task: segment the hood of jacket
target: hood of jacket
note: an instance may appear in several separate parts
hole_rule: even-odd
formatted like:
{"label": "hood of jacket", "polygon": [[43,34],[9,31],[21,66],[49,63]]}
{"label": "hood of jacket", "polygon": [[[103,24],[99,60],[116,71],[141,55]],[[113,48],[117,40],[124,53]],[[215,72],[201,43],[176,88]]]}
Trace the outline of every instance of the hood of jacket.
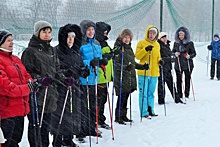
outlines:
{"label": "hood of jacket", "polygon": [[[158,28],[156,26],[150,25],[146,28],[145,36],[145,40],[152,43],[152,42],[156,42],[158,40],[159,32]],[[149,30],[152,28],[156,28],[157,30],[157,34],[154,40],[152,41],[150,40],[148,36],[149,32]]]}
{"label": "hood of jacket", "polygon": [[[175,35],[175,42],[177,43],[181,43],[182,42],[184,44],[188,44],[186,43],[190,42],[190,37],[189,30],[185,27],[179,27],[176,32]],[[180,40],[179,37],[179,32],[182,31],[185,33],[185,36],[183,40]]]}
{"label": "hood of jacket", "polygon": [[[96,31],[96,26],[94,22],[89,20],[83,20],[82,22],[81,20],[80,26],[81,30],[84,40],[87,40],[86,31],[88,28],[92,26],[92,28],[93,26]],[[95,34],[94,37],[95,39]]]}
{"label": "hood of jacket", "polygon": [[59,29],[58,37],[59,45],[62,48],[60,48],[63,52],[67,52],[67,51],[69,48],[67,44],[67,39],[69,31],[70,32],[74,32],[76,35],[74,39],[74,43],[72,47],[71,48],[78,52],[79,52],[79,49],[82,43],[82,35],[81,30],[79,26],[75,24],[68,24],[64,26]]}
{"label": "hood of jacket", "polygon": [[107,31],[107,35],[111,30],[111,26],[108,24],[104,22],[97,22],[96,25],[96,39],[100,42],[107,40],[108,40],[108,37],[106,36],[104,36],[104,32]]}

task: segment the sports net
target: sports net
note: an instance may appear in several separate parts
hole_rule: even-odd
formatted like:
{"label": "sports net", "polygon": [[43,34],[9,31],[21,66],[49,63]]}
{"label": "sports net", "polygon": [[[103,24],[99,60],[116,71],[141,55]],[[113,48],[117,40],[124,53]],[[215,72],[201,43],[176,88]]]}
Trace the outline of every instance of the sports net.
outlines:
{"label": "sports net", "polygon": [[[53,27],[53,40],[57,40],[57,34],[60,27],[68,23],[72,23],[79,24],[84,19],[89,19],[95,22],[99,21],[103,21],[108,23],[113,27],[109,37],[110,39],[114,40],[123,28],[128,28],[132,30],[134,34],[134,39],[138,40],[142,39],[145,33],[145,30],[148,25],[152,24],[160,28],[160,19],[162,16],[162,30],[168,32],[168,36],[172,41],[176,29],[181,26],[186,26],[190,31],[192,41],[201,42],[210,41],[212,34],[212,0],[193,1],[191,0],[0,0],[1,9],[0,10],[0,27],[8,30],[12,32],[16,41],[20,41],[15,45],[20,49],[27,47],[27,42],[33,33],[33,29],[34,23],[40,20],[45,20],[51,23]],[[214,32],[219,32],[220,28],[218,24],[220,17],[217,17],[215,12],[214,23]],[[217,8],[220,7],[220,3],[215,2],[214,8],[216,13]],[[163,2],[163,12],[161,15],[160,10],[161,2]],[[21,43],[23,41],[26,43]]]}

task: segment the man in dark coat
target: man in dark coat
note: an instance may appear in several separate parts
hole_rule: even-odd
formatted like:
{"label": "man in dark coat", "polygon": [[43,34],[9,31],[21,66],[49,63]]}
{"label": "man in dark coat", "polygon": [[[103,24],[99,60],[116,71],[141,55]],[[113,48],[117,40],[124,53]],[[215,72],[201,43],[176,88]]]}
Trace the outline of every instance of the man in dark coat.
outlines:
{"label": "man in dark coat", "polygon": [[[41,129],[40,134],[41,132],[41,141],[37,140],[38,144],[45,146],[49,146],[49,134],[51,123],[51,114],[56,110],[57,106],[58,93],[57,88],[57,83],[55,82],[52,83],[51,81],[57,79],[56,81],[64,81],[65,77],[60,70],[60,65],[56,50],[50,45],[52,28],[51,24],[45,21],[37,21],[34,26],[34,34],[30,40],[28,47],[23,53],[21,59],[27,70],[31,74],[32,78],[37,79],[42,85],[37,93],[37,106],[39,114],[38,115],[40,120],[42,119]],[[36,139],[35,141],[36,134],[34,134],[35,130],[32,123],[32,117],[31,112],[28,116],[29,122],[28,133],[28,137],[29,143],[31,147],[36,147]],[[46,100],[44,106],[44,101],[46,89],[47,89],[47,93]]]}
{"label": "man in dark coat", "polygon": [[[58,84],[59,99],[57,102],[57,110],[53,114],[52,121],[53,125],[52,134],[54,134],[54,138],[53,143],[54,146],[58,147],[62,145],[67,146],[73,146],[76,144],[72,141],[74,133],[76,135],[80,134],[81,120],[81,93],[79,77],[81,76],[86,77],[89,73],[88,69],[85,68],[80,53],[79,49],[81,45],[82,39],[82,35],[81,30],[79,26],[74,24],[68,24],[60,28],[58,36],[59,44],[55,47],[57,51],[60,63],[61,70],[67,78],[64,83],[66,85]],[[67,99],[65,107],[64,105],[65,99],[66,98],[67,88],[69,89],[69,93]],[[61,118],[62,116],[62,122],[60,125],[59,131],[57,129]],[[62,115],[63,106],[64,110],[63,117]],[[67,87],[70,86],[70,88]]]}
{"label": "man in dark coat", "polygon": [[[164,65],[162,66],[160,66],[160,75],[158,79],[158,104],[164,104],[165,102],[165,83],[166,83],[175,101],[175,103],[183,103],[180,99],[179,95],[177,94],[175,86],[173,82],[173,77],[171,73],[172,67],[172,61],[175,61],[174,55],[173,57],[170,47],[170,42],[167,38],[167,33],[165,32],[160,32],[159,34],[158,41],[159,45],[160,43],[160,49],[161,57],[164,62]],[[162,67],[163,69],[163,74],[162,71]],[[162,74],[163,76],[163,81],[162,78]]]}
{"label": "man in dark coat", "polygon": [[185,86],[184,95],[187,99],[189,96],[190,88],[190,84],[191,74],[194,67],[193,60],[193,59],[196,55],[194,44],[191,40],[190,42],[190,35],[188,29],[185,27],[182,27],[178,28],[175,35],[175,39],[174,46],[172,52],[174,52],[176,57],[177,57],[175,61],[175,68],[177,79],[177,90],[180,97],[181,98],[183,97],[182,88],[182,75],[184,71],[185,77]]}

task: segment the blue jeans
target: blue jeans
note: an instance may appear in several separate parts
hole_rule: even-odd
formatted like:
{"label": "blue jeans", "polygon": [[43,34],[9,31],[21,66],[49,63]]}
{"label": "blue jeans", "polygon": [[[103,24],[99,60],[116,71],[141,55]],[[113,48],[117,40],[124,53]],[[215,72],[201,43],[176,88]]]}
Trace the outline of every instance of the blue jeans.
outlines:
{"label": "blue jeans", "polygon": [[[148,108],[148,106],[150,106],[152,110],[152,114],[156,113],[154,111],[154,93],[155,91],[158,78],[159,77],[154,77],[144,76],[138,75],[138,80],[139,96],[139,102],[140,116],[142,117],[148,115],[149,115]],[[145,84],[144,82],[145,80]]]}

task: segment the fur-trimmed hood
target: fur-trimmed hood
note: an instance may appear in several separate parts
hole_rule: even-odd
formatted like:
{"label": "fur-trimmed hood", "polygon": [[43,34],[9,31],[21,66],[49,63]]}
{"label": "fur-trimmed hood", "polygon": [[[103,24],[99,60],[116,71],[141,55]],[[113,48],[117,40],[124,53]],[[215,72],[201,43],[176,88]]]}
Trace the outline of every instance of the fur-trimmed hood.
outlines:
{"label": "fur-trimmed hood", "polygon": [[96,25],[93,21],[89,20],[82,20],[80,24],[81,30],[82,33],[84,38],[88,38],[86,36],[86,30],[90,27],[92,26],[92,28],[93,26],[96,31]]}
{"label": "fur-trimmed hood", "polygon": [[190,37],[189,30],[185,27],[179,27],[176,32],[175,35],[175,41],[176,43],[180,43],[181,41],[179,38],[179,32],[182,31],[185,33],[185,36],[183,40],[182,41],[183,44],[188,44],[186,43],[190,42]]}
{"label": "fur-trimmed hood", "polygon": [[76,35],[74,39],[74,43],[72,48],[77,49],[78,52],[82,42],[82,35],[81,30],[79,26],[75,24],[68,24],[64,26],[59,29],[58,37],[59,45],[65,48],[68,48],[67,41],[68,33],[70,32],[74,32]]}

